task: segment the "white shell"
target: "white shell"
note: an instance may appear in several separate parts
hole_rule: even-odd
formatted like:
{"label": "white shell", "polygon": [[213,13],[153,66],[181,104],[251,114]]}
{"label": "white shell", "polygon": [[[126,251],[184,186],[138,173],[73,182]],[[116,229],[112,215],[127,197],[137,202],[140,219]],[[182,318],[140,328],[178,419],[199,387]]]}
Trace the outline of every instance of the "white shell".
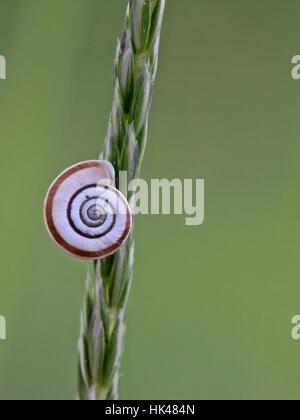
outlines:
{"label": "white shell", "polygon": [[114,175],[113,167],[109,162],[101,161],[86,161],[73,166],[64,171],[52,184],[45,199],[44,210],[45,223],[49,233],[54,242],[67,253],[78,258],[92,260],[103,258],[116,252],[127,240],[132,228],[132,216],[129,204],[123,195],[112,186]]}

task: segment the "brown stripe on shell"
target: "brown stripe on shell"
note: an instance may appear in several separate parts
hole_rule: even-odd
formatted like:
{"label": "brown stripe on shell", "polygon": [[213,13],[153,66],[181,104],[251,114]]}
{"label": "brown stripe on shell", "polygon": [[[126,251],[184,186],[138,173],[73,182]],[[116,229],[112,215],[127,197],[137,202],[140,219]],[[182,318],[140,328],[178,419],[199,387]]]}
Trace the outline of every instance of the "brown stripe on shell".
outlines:
{"label": "brown stripe on shell", "polygon": [[[126,223],[124,232],[120,239],[113,245],[101,251],[95,252],[90,252],[77,249],[65,241],[61,236],[57,230],[53,220],[52,213],[53,205],[56,194],[63,182],[72,175],[82,170],[94,167],[99,167],[99,161],[91,161],[89,162],[84,162],[72,167],[67,170],[60,176],[54,182],[50,188],[45,201],[44,212],[46,225],[49,233],[56,243],[60,247],[65,251],[72,256],[90,260],[103,258],[113,254],[123,243],[130,233],[132,225],[132,214],[128,210]],[[122,200],[124,198],[118,190],[114,189],[114,190]]]}

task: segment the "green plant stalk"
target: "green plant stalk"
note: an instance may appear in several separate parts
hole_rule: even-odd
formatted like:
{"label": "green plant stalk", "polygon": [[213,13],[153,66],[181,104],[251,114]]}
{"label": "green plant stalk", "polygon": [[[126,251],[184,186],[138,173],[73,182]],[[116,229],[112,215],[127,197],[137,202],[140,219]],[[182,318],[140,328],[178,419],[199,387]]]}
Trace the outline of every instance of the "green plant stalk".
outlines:
{"label": "green plant stalk", "polygon": [[[120,188],[119,172],[123,170],[127,172],[129,182],[139,176],[147,139],[149,113],[151,104],[157,69],[161,28],[166,0],[130,0],[127,10],[124,33],[121,41],[118,42],[114,68],[114,93],[112,111],[103,153],[100,158],[110,161],[114,165],[116,176],[115,180],[116,188]],[[134,257],[134,237],[133,232],[126,245],[112,256],[101,261],[96,261],[89,269],[87,278],[85,300],[81,320],[81,334],[79,342],[79,387],[78,396],[80,400],[117,400],[119,396],[119,381],[121,358],[123,352],[125,332],[124,314],[132,280]],[[128,193],[128,199],[133,207],[134,197],[133,193]]]}

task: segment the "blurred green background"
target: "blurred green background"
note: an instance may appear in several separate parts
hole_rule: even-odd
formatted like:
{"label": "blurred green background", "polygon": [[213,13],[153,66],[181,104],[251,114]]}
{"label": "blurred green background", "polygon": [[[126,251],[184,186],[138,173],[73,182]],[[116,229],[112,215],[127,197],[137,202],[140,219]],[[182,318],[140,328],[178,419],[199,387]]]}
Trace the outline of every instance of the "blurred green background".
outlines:
{"label": "blurred green background", "polygon": [[[299,224],[300,82],[291,80],[291,57],[300,52],[299,0],[246,0],[167,0],[158,77],[151,117],[149,140],[143,171],[144,178],[206,178],[206,221],[202,227],[185,227],[184,216],[142,216],[137,219],[136,241],[137,245],[135,278],[127,314],[128,332],[122,371],[121,394],[122,399],[296,399],[300,396],[300,343],[291,340],[291,317],[300,313],[300,231]],[[126,0],[0,0],[0,53],[6,56],[8,80],[0,82],[1,167],[0,314],[7,317],[7,342],[0,341],[0,399],[73,399],[76,393],[77,343],[86,265],[63,254],[52,244],[45,231],[42,218],[42,203],[49,184],[67,165],[97,157],[103,144],[112,98],[112,64],[117,36],[121,36]]]}

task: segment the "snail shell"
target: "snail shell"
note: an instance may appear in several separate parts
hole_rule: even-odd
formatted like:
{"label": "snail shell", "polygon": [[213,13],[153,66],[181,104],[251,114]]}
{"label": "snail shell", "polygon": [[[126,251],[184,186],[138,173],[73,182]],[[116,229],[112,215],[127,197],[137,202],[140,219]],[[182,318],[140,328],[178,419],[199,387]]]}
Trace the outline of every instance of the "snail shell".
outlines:
{"label": "snail shell", "polygon": [[45,224],[52,239],[59,247],[72,256],[83,259],[92,260],[103,258],[116,252],[125,242],[128,238],[132,227],[132,216],[129,204],[123,195],[112,186],[114,177],[114,170],[110,162],[100,161],[87,161],[73,166],[64,171],[52,184],[45,199],[44,210]]}

